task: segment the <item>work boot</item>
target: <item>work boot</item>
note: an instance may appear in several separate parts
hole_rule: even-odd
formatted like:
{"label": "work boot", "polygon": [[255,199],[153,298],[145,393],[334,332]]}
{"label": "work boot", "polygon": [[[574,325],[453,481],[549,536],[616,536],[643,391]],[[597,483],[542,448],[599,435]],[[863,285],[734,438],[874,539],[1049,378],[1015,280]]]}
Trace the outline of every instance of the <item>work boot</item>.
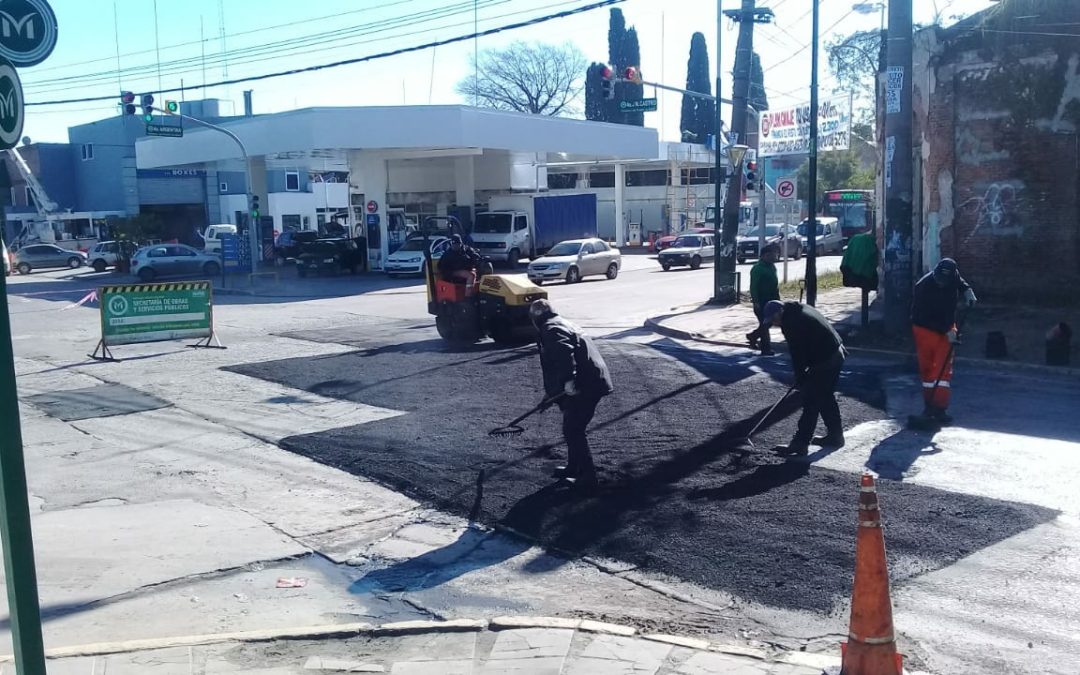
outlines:
{"label": "work boot", "polygon": [[826,436],[815,437],[810,444],[826,448],[838,449],[844,447],[845,440],[842,432],[829,432]]}
{"label": "work boot", "polygon": [[804,457],[808,455],[808,444],[804,441],[794,440],[786,446],[778,447],[776,453],[782,456],[797,457]]}
{"label": "work boot", "polygon": [[948,425],[952,423],[953,419],[950,415],[947,414],[946,409],[942,407],[932,406],[931,409],[930,417],[941,425]]}
{"label": "work boot", "polygon": [[573,478],[577,472],[573,470],[568,466],[557,466],[554,470],[552,474],[553,477],[558,479],[569,478]]}
{"label": "work boot", "polygon": [[755,332],[746,333],[745,336],[748,342],[751,349],[755,350],[759,347],[758,343],[759,339]]}
{"label": "work boot", "polygon": [[760,353],[761,356],[773,356],[775,355],[775,351],[770,348],[763,348]]}

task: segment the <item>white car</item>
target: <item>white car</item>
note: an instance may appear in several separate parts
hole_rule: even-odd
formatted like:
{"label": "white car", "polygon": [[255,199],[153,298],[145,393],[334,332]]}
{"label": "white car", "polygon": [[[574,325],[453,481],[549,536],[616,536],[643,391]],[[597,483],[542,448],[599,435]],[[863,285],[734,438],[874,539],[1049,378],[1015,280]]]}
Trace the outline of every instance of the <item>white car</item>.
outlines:
{"label": "white car", "polygon": [[[390,277],[394,277],[402,275],[424,275],[426,271],[426,263],[424,253],[424,237],[414,237],[406,241],[402,246],[389,255],[384,266],[385,273]],[[429,238],[432,259],[437,260],[449,249],[451,239],[441,236]]]}
{"label": "white car", "polygon": [[677,237],[671,246],[665,249],[659,254],[658,259],[664,271],[668,271],[674,266],[687,266],[694,270],[699,269],[704,262],[712,261],[715,257],[715,236],[711,234],[684,234]]}
{"label": "white car", "polygon": [[[838,218],[832,217],[816,217],[817,222],[815,241],[816,255],[828,255],[832,253],[839,255],[843,253],[844,243],[841,227]],[[798,234],[802,240],[804,253],[808,253],[808,220],[803,220],[798,227]]]}
{"label": "white car", "polygon": [[97,244],[90,252],[88,256],[90,266],[97,272],[104,272],[107,268],[116,266],[120,258],[120,254],[122,250],[126,251],[128,259],[132,256],[137,249],[135,245],[128,241],[104,241]]}
{"label": "white car", "polygon": [[576,283],[586,276],[603,275],[610,279],[616,279],[621,268],[621,254],[619,250],[610,246],[601,239],[592,238],[564,241],[551,248],[546,254],[529,263],[526,276],[534,283],[540,285],[547,281],[564,280],[569,284]]}
{"label": "white car", "polygon": [[203,236],[204,240],[204,251],[209,254],[214,254],[221,255],[222,249],[222,244],[221,240],[224,235],[236,235],[238,232],[237,226],[230,224],[216,224],[209,226]]}

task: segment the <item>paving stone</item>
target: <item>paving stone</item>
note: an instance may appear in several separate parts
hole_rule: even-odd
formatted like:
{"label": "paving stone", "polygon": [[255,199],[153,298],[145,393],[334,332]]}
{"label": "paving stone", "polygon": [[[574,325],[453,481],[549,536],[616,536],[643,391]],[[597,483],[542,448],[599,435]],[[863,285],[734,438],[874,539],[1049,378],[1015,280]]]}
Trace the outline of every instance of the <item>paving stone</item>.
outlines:
{"label": "paving stone", "polygon": [[719,673],[726,675],[771,675],[770,665],[763,662],[750,663],[744,658],[716,653],[696,653],[681,666],[676,672],[680,675],[715,675]]}
{"label": "paving stone", "polygon": [[661,634],[650,634],[641,636],[645,639],[692,649],[705,650],[709,649],[710,643],[706,640],[680,636]]}
{"label": "paving stone", "polygon": [[478,632],[451,632],[449,633],[433,633],[403,636],[396,641],[394,651],[394,662],[416,662],[441,660],[454,661],[471,661],[475,658]]}
{"label": "paving stone", "polygon": [[488,657],[489,661],[518,659],[534,659],[548,657],[565,657],[569,650],[574,633],[572,630],[556,629],[518,629],[503,631],[499,633]]}
{"label": "paving stone", "polygon": [[480,671],[480,675],[561,675],[565,661],[565,657],[545,657],[543,658],[533,658],[492,661],[486,662]]}
{"label": "paving stone", "polygon": [[566,675],[654,675],[658,670],[672,650],[671,645],[612,635],[599,635],[594,637],[582,653],[572,660],[565,671]]}
{"label": "paving stone", "polygon": [[583,620],[580,626],[580,630],[588,632],[601,633],[613,635],[619,635],[628,637],[636,634],[636,628],[591,620]]}
{"label": "paving stone", "polygon": [[582,620],[569,618],[553,617],[509,616],[492,618],[489,625],[492,630],[515,628],[537,628],[570,629],[575,630],[579,628]]}
{"label": "paving stone", "polygon": [[415,662],[396,662],[390,671],[391,675],[473,675],[474,671],[473,661],[452,661],[441,660],[437,661]]}

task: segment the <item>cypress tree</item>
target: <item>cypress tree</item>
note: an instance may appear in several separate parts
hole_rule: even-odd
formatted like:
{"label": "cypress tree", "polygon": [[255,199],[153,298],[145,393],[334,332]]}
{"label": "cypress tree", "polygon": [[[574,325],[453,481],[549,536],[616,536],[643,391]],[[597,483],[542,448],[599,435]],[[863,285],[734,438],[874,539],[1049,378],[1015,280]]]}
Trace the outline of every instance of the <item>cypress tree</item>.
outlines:
{"label": "cypress tree", "polygon": [[[713,102],[699,98],[683,95],[680,128],[684,140],[689,142],[706,143],[706,135],[712,134],[715,127],[715,107]],[[692,37],[687,70],[686,90],[707,94],[711,94],[711,84],[709,74],[709,60],[705,36],[698,31]]]}
{"label": "cypress tree", "polygon": [[587,70],[585,86],[585,115],[587,120],[600,121],[607,121],[606,114],[606,105],[608,101],[604,100],[601,86],[602,74],[606,64],[592,63]]}

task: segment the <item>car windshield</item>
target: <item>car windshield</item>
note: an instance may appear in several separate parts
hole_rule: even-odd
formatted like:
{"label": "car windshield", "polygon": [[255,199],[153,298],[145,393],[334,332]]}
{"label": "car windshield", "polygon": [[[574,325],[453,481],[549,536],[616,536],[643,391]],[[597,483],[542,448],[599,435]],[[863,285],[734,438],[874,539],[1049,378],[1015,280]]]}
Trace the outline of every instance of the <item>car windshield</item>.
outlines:
{"label": "car windshield", "polygon": [[577,255],[581,248],[582,244],[578,242],[562,242],[553,247],[548,251],[547,256],[570,256]]}
{"label": "car windshield", "polygon": [[421,238],[416,238],[406,241],[397,251],[424,251],[424,240]]}
{"label": "car windshield", "polygon": [[674,241],[673,247],[679,248],[680,247],[686,247],[691,248],[700,246],[701,239],[697,236],[680,236]]}
{"label": "car windshield", "polygon": [[315,242],[310,247],[309,251],[314,254],[321,255],[333,255],[337,252],[337,248],[335,244],[327,242]]}
{"label": "car windshield", "polygon": [[[809,230],[807,221],[803,221],[798,227],[798,234],[801,236],[808,236],[808,232]],[[816,226],[816,236],[822,236],[824,233],[824,228],[823,224],[819,221]]]}
{"label": "car windshield", "polygon": [[[768,237],[773,237],[779,235],[781,226],[777,225],[765,225],[765,235]],[[746,231],[743,236],[750,237],[759,237],[761,232],[760,228],[755,227]]]}
{"label": "car windshield", "polygon": [[510,233],[512,226],[512,215],[507,213],[484,213],[477,215],[473,229],[473,234],[499,233],[497,234]]}

